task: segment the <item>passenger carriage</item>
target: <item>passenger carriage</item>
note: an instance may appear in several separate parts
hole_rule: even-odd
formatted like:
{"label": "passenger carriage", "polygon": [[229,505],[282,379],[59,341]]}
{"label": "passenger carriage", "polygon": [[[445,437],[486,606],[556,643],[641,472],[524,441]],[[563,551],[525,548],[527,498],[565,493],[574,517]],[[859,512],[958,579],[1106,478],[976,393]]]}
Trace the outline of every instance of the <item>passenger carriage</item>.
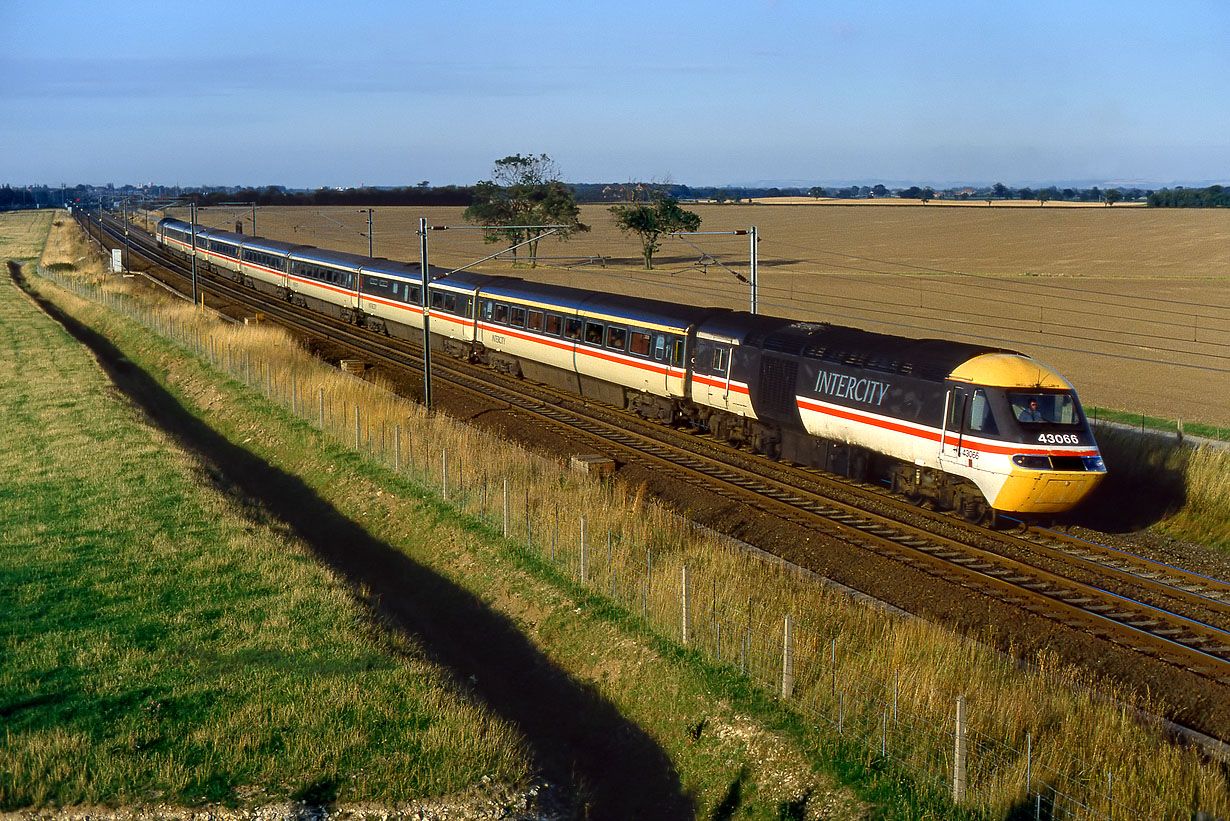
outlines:
{"label": "passenger carriage", "polygon": [[479,288],[475,340],[487,362],[500,369],[551,384],[622,407],[631,407],[646,416],[674,422],[679,401],[687,397],[690,355],[696,324],[713,310],[678,306],[660,301],[620,296],[500,277]]}
{"label": "passenger carriage", "polygon": [[240,258],[240,250],[246,237],[241,234],[219,230],[210,229],[205,232],[204,242],[198,246],[198,259],[203,259],[213,270],[229,272],[226,275],[238,281],[242,280]]}
{"label": "passenger carriage", "polygon": [[408,339],[417,338],[416,333],[421,334],[422,324],[422,287],[420,266],[384,259],[367,259],[361,267],[359,278],[358,306],[367,327],[394,336]]}
{"label": "passenger carriage", "polygon": [[305,246],[289,251],[286,261],[286,287],[290,290],[292,302],[352,321],[358,320],[358,280],[363,264],[369,262],[369,258],[347,253]]}
{"label": "passenger carriage", "polygon": [[240,273],[246,285],[282,298],[288,298],[290,293],[287,282],[288,257],[291,252],[307,247],[299,245],[257,237],[245,237],[240,250]]}
{"label": "passenger carriage", "polygon": [[[157,228],[157,234],[160,244],[186,257],[192,257],[194,248],[192,227],[191,223],[171,218],[165,218],[159,221]],[[207,241],[208,230],[198,224],[196,228],[196,238],[195,247],[199,249],[203,248]]]}

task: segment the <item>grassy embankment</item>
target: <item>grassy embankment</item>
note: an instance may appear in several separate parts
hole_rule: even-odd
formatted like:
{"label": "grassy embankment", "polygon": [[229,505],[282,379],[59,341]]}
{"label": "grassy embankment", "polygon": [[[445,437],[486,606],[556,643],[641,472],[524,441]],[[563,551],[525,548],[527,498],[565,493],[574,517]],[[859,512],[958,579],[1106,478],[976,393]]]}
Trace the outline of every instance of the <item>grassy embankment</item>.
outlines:
{"label": "grassy embankment", "polygon": [[[202,327],[188,313],[165,309],[149,317],[196,345],[232,374],[244,374],[310,420],[319,415],[315,400],[325,388],[326,422],[342,440],[358,438],[361,448],[440,486],[439,466],[446,450],[451,498],[463,508],[447,547],[415,556],[462,575],[486,600],[504,597],[492,585],[514,565],[534,578],[555,572],[494,538],[488,523],[501,517],[500,478],[507,474],[517,490],[513,529],[572,579],[584,569],[592,591],[615,591],[622,611],[563,583],[551,605],[505,602],[523,628],[570,674],[589,681],[662,744],[702,809],[726,806],[732,795],[751,805],[777,787],[778,810],[795,800],[780,791],[780,776],[764,768],[765,739],[746,716],[766,709],[728,668],[781,669],[773,644],[781,613],[797,613],[794,701],[813,724],[817,716],[842,727],[807,742],[833,752],[827,766],[858,772],[865,783],[892,781],[903,765],[924,783],[942,782],[952,693],[966,693],[985,755],[971,780],[971,805],[997,815],[1026,804],[1043,779],[1073,795],[1108,809],[1096,786],[1113,778],[1115,802],[1158,816],[1198,806],[1225,812],[1222,778],[1097,700],[1068,690],[1066,683],[1090,683],[1078,673],[1028,677],[933,628],[889,619],[778,576],[717,545],[707,544],[625,491],[573,485],[550,466],[439,418],[425,419],[412,409],[336,373],[324,375],[276,334]],[[311,483],[315,491],[370,528],[377,537],[413,553],[423,526],[419,500],[404,501],[405,481],[385,468],[356,462],[310,428],[224,380],[219,387],[209,369],[173,358],[167,347],[92,308],[80,308],[115,335],[132,339],[122,346],[131,360],[153,370],[185,404],[204,402],[200,415],[226,435]],[[694,617],[691,642],[723,663],[693,678],[671,663],[672,678],[662,679],[657,663],[682,657],[665,643],[638,644],[619,628],[637,626],[643,617],[662,634],[678,632],[678,573],[686,561],[696,590],[713,591]],[[576,546],[576,511],[586,511],[590,534],[615,533],[604,557],[600,536],[585,565]],[[1025,738],[1031,745],[1034,784],[1025,784]],[[902,815],[926,815],[926,805],[906,802]],[[703,692],[715,684],[726,689],[717,705]],[[892,723],[877,707],[892,692]],[[828,664],[831,639],[841,642],[835,665]],[[552,522],[561,509],[566,523],[562,539]],[[389,451],[404,430],[402,451]],[[705,627],[727,624],[725,635]],[[887,739],[888,761],[877,753]]]}
{"label": "grassy embankment", "polygon": [[[378,623],[342,579],[317,563],[302,542],[216,484],[208,469],[124,403],[88,351],[19,292],[6,273],[0,281],[0,458],[6,469],[0,483],[0,586],[7,592],[0,618],[0,708],[5,731],[0,741],[0,808],[88,803],[123,804],[280,800],[293,796],[369,795],[379,798],[448,795],[470,789],[486,775],[502,787],[527,785],[531,771],[524,741],[509,724],[475,701],[411,639]],[[74,248],[69,267],[83,262]]]}
{"label": "grassy embankment", "polygon": [[1100,425],[1095,428],[1095,435],[1107,466],[1107,477],[1091,506],[1110,505],[1121,520],[1130,514],[1138,518],[1125,524],[1153,524],[1156,530],[1174,538],[1206,545],[1222,551],[1230,551],[1230,448],[1213,445],[1190,446],[1171,438]]}

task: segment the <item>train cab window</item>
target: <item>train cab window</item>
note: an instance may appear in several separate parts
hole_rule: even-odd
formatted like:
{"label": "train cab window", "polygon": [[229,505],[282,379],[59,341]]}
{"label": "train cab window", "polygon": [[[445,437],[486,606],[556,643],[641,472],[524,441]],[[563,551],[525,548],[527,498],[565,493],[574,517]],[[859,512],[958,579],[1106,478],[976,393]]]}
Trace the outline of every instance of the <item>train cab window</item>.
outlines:
{"label": "train cab window", "polygon": [[655,336],[654,354],[653,355],[655,360],[661,361],[665,359],[666,343],[666,337],[660,334]]}
{"label": "train cab window", "polygon": [[569,317],[564,320],[564,335],[566,338],[579,341],[581,339],[582,321],[578,318]]}
{"label": "train cab window", "polygon": [[729,349],[722,347],[715,347],[712,362],[712,368],[716,373],[723,374],[727,372]]}
{"label": "train cab window", "polygon": [[585,342],[594,345],[602,346],[604,329],[601,323],[593,322],[585,322]]}
{"label": "train cab window", "polygon": [[543,312],[531,310],[528,313],[526,326],[529,330],[538,331],[542,331],[543,327],[544,316]]}
{"label": "train cab window", "polygon": [[515,306],[511,308],[511,316],[510,323],[512,326],[521,328],[525,327],[526,317],[526,311],[524,308]]}
{"label": "train cab window", "polygon": [[951,390],[948,395],[947,426],[948,430],[959,430],[961,423],[961,419],[966,399],[965,395]]}
{"label": "train cab window", "polygon": [[1019,421],[1027,423],[1045,423],[1063,425],[1072,425],[1079,424],[1080,420],[1073,395],[1067,393],[1055,394],[1009,393],[1008,397],[1013,414]]}
{"label": "train cab window", "polygon": [[500,324],[508,324],[509,312],[509,305],[502,303],[495,303],[493,314],[493,321]]}
{"label": "train cab window", "polygon": [[970,413],[968,429],[972,432],[995,434],[999,432],[987,397],[983,390],[977,388],[970,405]]}
{"label": "train cab window", "polygon": [[651,338],[649,335],[641,332],[631,331],[629,338],[629,352],[641,356],[649,356]]}
{"label": "train cab window", "polygon": [[615,326],[608,326],[606,336],[606,348],[623,351],[626,350],[627,336],[627,330],[623,328]]}
{"label": "train cab window", "polygon": [[545,317],[544,327],[545,333],[553,336],[557,336],[561,335],[563,322],[563,318],[559,315],[551,313],[547,313]]}

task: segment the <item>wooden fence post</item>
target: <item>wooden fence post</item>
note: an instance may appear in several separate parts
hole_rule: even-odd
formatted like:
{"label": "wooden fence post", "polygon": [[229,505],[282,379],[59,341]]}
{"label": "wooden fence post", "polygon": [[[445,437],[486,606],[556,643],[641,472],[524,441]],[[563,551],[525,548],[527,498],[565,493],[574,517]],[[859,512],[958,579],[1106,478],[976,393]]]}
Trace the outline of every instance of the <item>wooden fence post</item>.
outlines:
{"label": "wooden fence post", "polygon": [[962,804],[965,798],[967,784],[966,777],[967,731],[966,701],[964,696],[957,696],[956,709],[955,748],[953,770],[953,798],[954,804]]}
{"label": "wooden fence post", "polygon": [[783,659],[781,689],[781,695],[784,700],[792,697],[794,685],[794,665],[793,654],[792,623],[791,616],[787,614],[784,620],[783,647]]}
{"label": "wooden fence post", "polygon": [[690,596],[688,568],[685,563],[682,567],[681,590],[681,600],[682,614],[681,618],[682,632],[682,641],[685,646],[689,643],[689,612]]}

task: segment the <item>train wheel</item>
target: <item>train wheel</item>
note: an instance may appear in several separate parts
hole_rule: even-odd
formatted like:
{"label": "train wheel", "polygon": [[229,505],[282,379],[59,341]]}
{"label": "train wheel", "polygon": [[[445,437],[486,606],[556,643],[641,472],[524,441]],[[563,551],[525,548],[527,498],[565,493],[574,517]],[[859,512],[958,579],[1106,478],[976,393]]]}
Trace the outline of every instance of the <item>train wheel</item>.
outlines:
{"label": "train wheel", "polygon": [[917,488],[912,481],[903,477],[900,473],[894,473],[892,479],[892,492],[905,498],[908,503],[917,507],[923,507],[927,500]]}
{"label": "train wheel", "polygon": [[963,518],[967,521],[974,524],[982,523],[988,516],[988,512],[992,510],[982,499],[972,496],[965,496],[962,501],[960,511]]}

